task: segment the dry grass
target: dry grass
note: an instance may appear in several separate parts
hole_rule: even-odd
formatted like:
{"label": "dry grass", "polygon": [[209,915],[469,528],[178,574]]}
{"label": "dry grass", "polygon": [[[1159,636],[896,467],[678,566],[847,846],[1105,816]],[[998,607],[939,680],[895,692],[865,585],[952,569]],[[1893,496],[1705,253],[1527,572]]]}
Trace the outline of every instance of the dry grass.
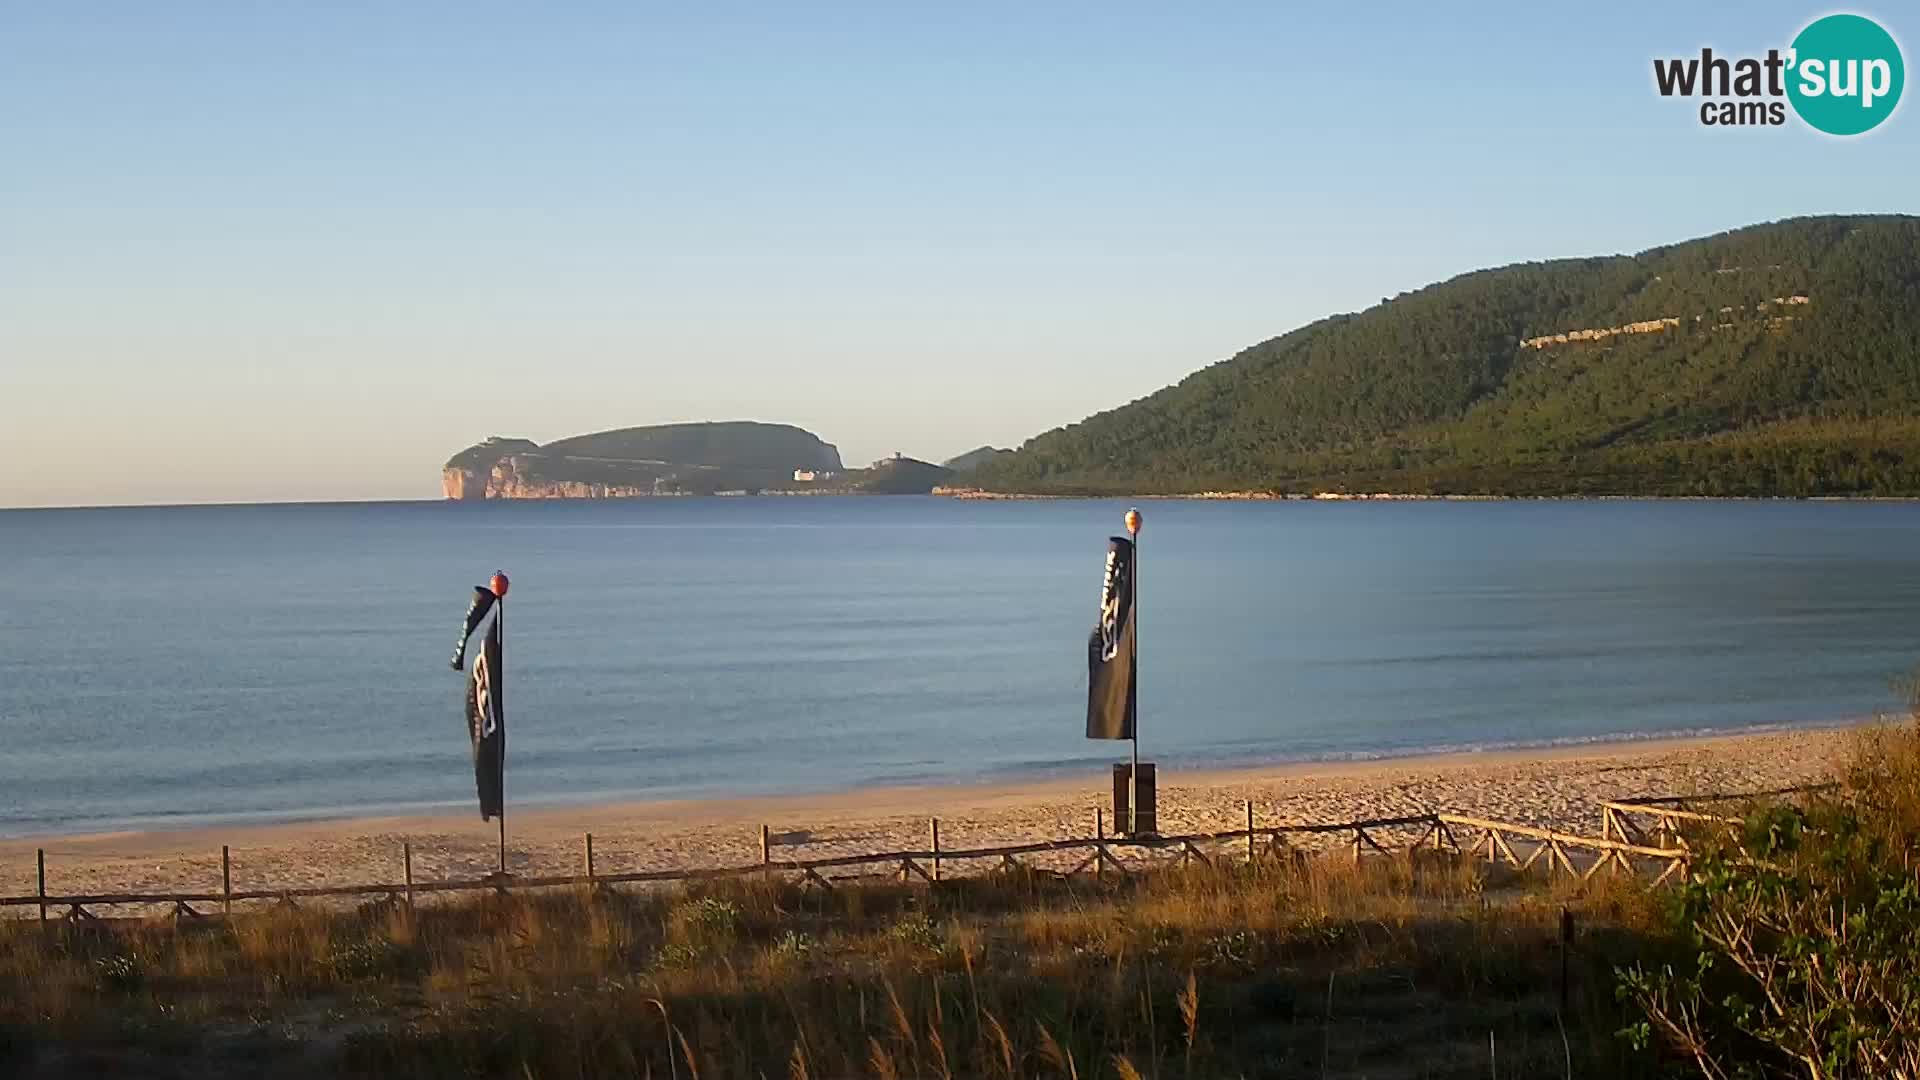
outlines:
{"label": "dry grass", "polygon": [[[334,913],[281,911],[186,926],[0,927],[0,1059],[71,1073],[135,1058],[163,1073],[406,1076],[1167,1076],[1486,1077],[1491,1044],[1506,1075],[1633,1075],[1611,989],[1612,966],[1639,948],[1657,902],[1637,881],[1598,882],[1585,893],[1497,878],[1469,863],[1428,857],[1282,862],[1163,870],[1123,882],[1018,874],[950,881],[934,888],[874,883],[822,891],[775,883],[735,883],[686,891],[495,897],[455,906]],[[1560,1013],[1558,923],[1563,903],[1582,912],[1571,1008]]]}

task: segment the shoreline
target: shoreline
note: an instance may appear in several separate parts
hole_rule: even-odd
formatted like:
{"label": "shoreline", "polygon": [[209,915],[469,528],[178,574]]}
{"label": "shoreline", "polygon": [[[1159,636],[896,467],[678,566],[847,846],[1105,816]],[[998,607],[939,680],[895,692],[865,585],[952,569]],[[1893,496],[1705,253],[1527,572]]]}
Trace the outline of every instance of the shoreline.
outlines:
{"label": "shoreline", "polygon": [[[1763,735],[1830,732],[1866,727],[1884,718],[1884,714],[1805,721],[1753,724],[1721,729],[1686,729],[1564,737],[1542,741],[1514,740],[1455,746],[1437,745],[1303,757],[1251,755],[1247,764],[1227,764],[1214,760],[1157,762],[1165,775],[1211,780],[1329,774],[1376,765],[1393,767],[1516,758],[1547,760],[1556,755],[1681,748],[1698,743]],[[987,773],[909,780],[878,780],[843,786],[737,793],[711,792],[652,797],[616,794],[522,800],[510,805],[515,823],[561,816],[588,819],[602,809],[621,814],[653,808],[694,813],[705,807],[820,805],[890,793],[1045,792],[1061,785],[1077,786],[1106,777],[1109,761],[1090,759],[1071,763],[1006,767]],[[379,807],[359,814],[322,808],[235,815],[231,821],[196,815],[178,823],[49,829],[0,835],[0,859],[21,845],[69,845],[115,838],[229,836],[282,830],[363,824],[460,824],[473,817],[471,797],[445,803]]]}
{"label": "shoreline", "polygon": [[[1240,828],[1249,801],[1262,822],[1336,822],[1447,810],[1598,836],[1600,799],[1760,790],[1822,780],[1858,724],[1841,727],[1803,728],[1332,762],[1311,762],[1167,772],[1160,777],[1159,810],[1161,832]],[[593,833],[597,864],[605,872],[746,865],[759,862],[759,829],[765,824],[786,856],[810,858],[924,846],[930,818],[938,818],[944,846],[963,847],[1092,835],[1095,811],[1111,799],[1105,763],[1074,775],[1035,780],[886,786],[833,793],[629,801],[520,810],[508,818],[508,867],[514,874],[564,874],[578,871],[585,833]],[[221,846],[232,849],[234,889],[270,889],[400,880],[402,843],[411,845],[416,881],[478,876],[495,869],[497,827],[467,812],[0,839],[0,896],[33,895],[36,850],[46,850],[50,894],[219,888]]]}
{"label": "shoreline", "polygon": [[862,498],[940,498],[958,501],[1044,501],[1065,500],[1352,502],[1724,502],[1920,503],[1920,493],[1905,495],[1679,495],[1616,493],[1519,494],[1291,492],[1232,490],[1171,493],[1097,493],[1007,492],[943,485],[920,494],[767,490],[749,493],[700,495],[687,494],[610,497],[493,498],[482,500],[462,500],[436,496],[313,500],[273,500],[253,502],[60,504],[0,506],[0,513],[26,513],[40,511],[93,511],[375,506],[569,502],[578,503],[638,502],[665,499],[695,500],[805,497]]}

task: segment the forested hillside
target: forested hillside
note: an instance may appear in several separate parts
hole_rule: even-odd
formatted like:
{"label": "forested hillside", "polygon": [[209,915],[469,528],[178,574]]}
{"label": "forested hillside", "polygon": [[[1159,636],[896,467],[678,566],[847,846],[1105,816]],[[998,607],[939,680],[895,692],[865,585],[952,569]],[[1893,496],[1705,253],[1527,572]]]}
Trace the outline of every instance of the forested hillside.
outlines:
{"label": "forested hillside", "polygon": [[1778,222],[1623,256],[1522,264],[1467,274],[1349,315],[1330,317],[1247,349],[1149,397],[1030,439],[1018,452],[981,464],[975,482],[994,490],[1067,492],[1176,492],[1223,489],[1523,494],[1612,493],[1743,495],[1920,494],[1920,218],[1883,216],[1807,218]]}
{"label": "forested hillside", "polygon": [[570,437],[547,444],[542,450],[548,456],[625,461],[694,462],[710,466],[789,471],[798,468],[837,470],[843,468],[836,447],[793,425],[744,421],[725,421],[670,424],[627,428]]}

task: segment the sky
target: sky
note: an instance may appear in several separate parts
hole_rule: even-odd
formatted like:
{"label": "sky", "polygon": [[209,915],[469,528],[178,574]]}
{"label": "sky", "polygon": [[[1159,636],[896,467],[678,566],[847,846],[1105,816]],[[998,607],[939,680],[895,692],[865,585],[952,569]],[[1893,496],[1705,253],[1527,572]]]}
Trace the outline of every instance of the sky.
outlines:
{"label": "sky", "polygon": [[[816,431],[855,465],[896,451],[937,461],[982,444],[1006,445],[1136,398],[1294,326],[1478,268],[1532,259],[1626,252],[1785,216],[1920,210],[1920,121],[1909,104],[1871,135],[1840,141],[1801,127],[1714,129],[1652,88],[1654,56],[1763,53],[1830,8],[1800,4],[1387,4],[875,3],[612,3],[0,4],[0,506],[435,498],[445,458],[490,434],[545,440],[612,427],[700,419],[780,420]],[[1920,14],[1892,5],[1845,8],[1881,19],[1914,58]]]}

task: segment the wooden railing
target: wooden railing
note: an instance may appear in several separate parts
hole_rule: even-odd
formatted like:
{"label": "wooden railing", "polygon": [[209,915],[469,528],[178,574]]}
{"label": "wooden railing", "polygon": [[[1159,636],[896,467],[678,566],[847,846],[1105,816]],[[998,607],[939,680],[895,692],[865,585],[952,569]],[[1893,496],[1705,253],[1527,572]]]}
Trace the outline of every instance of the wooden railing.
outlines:
{"label": "wooden railing", "polygon": [[[1691,828],[1735,829],[1743,819],[1737,816],[1712,813],[1692,807],[1731,803],[1746,803],[1836,790],[1837,784],[1822,783],[1739,793],[1653,797],[1602,802],[1603,834],[1606,838],[1628,843],[1655,843],[1686,847],[1685,833]],[[1638,819],[1652,819],[1650,824]]]}
{"label": "wooden railing", "polygon": [[[1140,858],[1169,852],[1180,865],[1239,857],[1250,863],[1265,855],[1295,851],[1294,837],[1336,838],[1356,862],[1368,855],[1410,854],[1424,847],[1506,863],[1524,871],[1545,858],[1550,873],[1577,873],[1566,849],[1600,852],[1600,858],[1579,874],[1587,878],[1610,865],[1631,871],[1633,857],[1665,862],[1658,883],[1684,870],[1688,854],[1684,847],[1662,848],[1456,814],[1434,813],[1327,823],[1258,824],[1248,802],[1244,828],[1147,837],[1107,836],[1100,822],[1094,836],[963,848],[942,847],[937,819],[930,819],[926,848],[807,858],[783,858],[776,849],[805,843],[782,842],[763,825],[760,830],[760,861],[754,864],[709,868],[676,868],[605,873],[596,865],[592,834],[586,834],[581,873],[535,876],[492,874],[476,878],[420,882],[414,879],[411,843],[402,843],[400,881],[274,889],[233,889],[230,849],[222,848],[220,889],[178,891],[59,893],[48,890],[45,851],[38,852],[34,895],[0,897],[0,907],[37,907],[42,922],[63,907],[65,920],[93,920],[89,907],[124,905],[166,905],[181,919],[209,915],[193,905],[216,905],[229,916],[236,902],[269,901],[292,906],[309,899],[366,897],[408,907],[422,894],[632,885],[797,874],[803,884],[831,889],[835,884],[828,870],[880,867],[904,880],[941,881],[954,863],[993,861],[992,871],[1035,871],[1069,876],[1079,874],[1131,876],[1145,868]],[[1031,865],[1033,856],[1077,852],[1086,854],[1063,871]],[[1376,833],[1421,830],[1411,843],[1397,852]],[[1481,831],[1484,837],[1462,850],[1455,829]],[[1514,842],[1534,847],[1523,860],[1515,849]]]}
{"label": "wooden railing", "polygon": [[713,868],[684,868],[602,873],[590,861],[582,873],[535,876],[496,873],[477,878],[422,882],[412,880],[410,844],[402,857],[408,869],[403,881],[274,889],[232,889],[228,861],[223,850],[223,881],[221,890],[60,894],[46,890],[45,851],[37,853],[38,892],[27,896],[0,896],[0,907],[37,906],[43,922],[51,909],[68,908],[64,917],[75,921],[93,918],[87,906],[166,905],[185,918],[204,914],[192,906],[217,904],[228,914],[235,902],[266,900],[295,905],[305,899],[371,897],[410,905],[419,894],[700,881],[786,873],[799,873],[803,882],[831,889],[834,884],[823,871],[876,866],[890,867],[904,879],[915,875],[929,882],[941,881],[946,863],[993,858],[1000,869],[1033,870],[1019,859],[1043,853],[1085,851],[1091,853],[1062,876],[1085,872],[1130,875],[1142,868],[1119,858],[1114,849],[1152,852],[1173,850],[1181,864],[1197,860],[1211,865],[1216,857],[1200,849],[1202,844],[1238,840],[1245,842],[1251,859],[1262,840],[1270,851],[1290,835],[1351,833],[1356,859],[1363,849],[1389,853],[1367,830],[1413,825],[1429,826],[1415,846],[1444,829],[1432,814],[1325,824],[1293,824],[1166,836],[1073,838],[971,848],[940,848],[937,840],[927,849],[862,853],[807,859],[776,858],[763,826],[763,859],[757,864]]}
{"label": "wooden railing", "polygon": [[[1482,831],[1482,837],[1467,850],[1496,864],[1503,862],[1524,872],[1544,858],[1550,874],[1564,873],[1585,880],[1610,867],[1620,872],[1634,872],[1633,858],[1656,860],[1664,866],[1654,883],[1658,885],[1677,875],[1684,878],[1690,853],[1685,847],[1656,847],[1611,839],[1586,837],[1543,828],[1451,814],[1439,814],[1437,819],[1446,824]],[[1577,868],[1568,853],[1569,848],[1598,853],[1596,858],[1583,869]],[[1520,858],[1508,838],[1518,838],[1535,846],[1525,859]]]}

